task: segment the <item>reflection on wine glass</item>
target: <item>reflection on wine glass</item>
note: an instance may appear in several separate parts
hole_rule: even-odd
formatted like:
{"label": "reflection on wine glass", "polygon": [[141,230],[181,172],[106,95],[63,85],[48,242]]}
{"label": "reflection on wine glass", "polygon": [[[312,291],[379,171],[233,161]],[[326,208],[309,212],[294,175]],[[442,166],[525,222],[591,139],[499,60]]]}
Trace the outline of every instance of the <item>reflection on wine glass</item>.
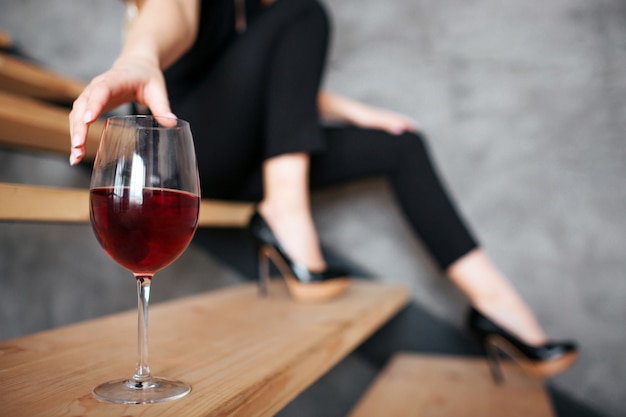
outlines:
{"label": "reflection on wine glass", "polygon": [[138,361],[134,375],[130,378],[108,382],[93,388],[93,396],[99,400],[117,403],[136,404],[160,402],[180,398],[189,393],[191,388],[187,383],[152,376],[148,364],[148,306],[151,281],[155,273],[170,264],[182,254],[190,242],[197,227],[200,196],[199,179],[191,131],[188,123],[179,119],[148,116],[115,116],[107,119],[93,169],[90,190],[90,214],[92,227],[99,242],[110,257],[133,273],[136,279],[138,294]]}

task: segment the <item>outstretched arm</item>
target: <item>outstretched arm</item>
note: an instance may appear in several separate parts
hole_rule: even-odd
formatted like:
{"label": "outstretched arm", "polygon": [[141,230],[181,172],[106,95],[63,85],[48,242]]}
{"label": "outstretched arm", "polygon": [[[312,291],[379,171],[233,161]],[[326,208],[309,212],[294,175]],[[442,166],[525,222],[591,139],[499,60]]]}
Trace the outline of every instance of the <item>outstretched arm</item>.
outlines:
{"label": "outstretched arm", "polygon": [[393,134],[400,134],[407,131],[418,131],[418,125],[415,121],[407,116],[380,108],[373,107],[357,101],[323,90],[318,93],[318,107],[322,117],[349,123],[360,127],[384,130]]}
{"label": "outstretched arm", "polygon": [[176,61],[193,43],[197,33],[199,6],[198,0],[147,0],[139,15],[128,30],[125,42],[121,52],[111,69],[95,77],[74,102],[70,117],[71,150],[70,163],[75,166],[85,155],[85,143],[88,127],[92,123],[103,113],[125,103],[135,101],[148,107],[156,115],[172,115],[164,81],[162,71]]}

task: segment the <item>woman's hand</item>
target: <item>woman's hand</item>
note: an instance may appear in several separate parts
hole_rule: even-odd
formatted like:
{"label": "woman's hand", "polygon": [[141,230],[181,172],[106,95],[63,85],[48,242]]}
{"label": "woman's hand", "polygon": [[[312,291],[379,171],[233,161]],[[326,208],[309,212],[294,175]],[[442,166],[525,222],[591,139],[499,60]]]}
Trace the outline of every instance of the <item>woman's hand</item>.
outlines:
{"label": "woman's hand", "polygon": [[384,130],[392,134],[399,135],[408,131],[415,132],[419,130],[417,122],[405,115],[387,110],[369,106],[359,103],[359,108],[353,110],[353,115],[350,121],[357,126],[365,128]]}
{"label": "woman's hand", "polygon": [[326,91],[319,92],[318,102],[320,114],[325,117],[349,123],[359,127],[384,130],[392,134],[398,135],[408,131],[414,132],[419,130],[418,123],[409,117],[398,113],[364,104]]}
{"label": "woman's hand", "polygon": [[158,63],[144,57],[119,58],[111,69],[93,79],[74,102],[69,118],[70,122],[71,146],[70,164],[75,165],[85,156],[85,144],[89,125],[95,121],[101,114],[125,103],[135,101],[148,107],[154,115],[175,117],[171,112],[163,76]]}
{"label": "woman's hand", "polygon": [[76,165],[85,155],[85,144],[88,128],[102,113],[125,103],[135,101],[148,107],[155,116],[172,116],[162,71],[177,60],[194,42],[197,31],[200,0],[151,0],[145,2],[139,14],[127,31],[125,42],[119,57],[108,71],[94,78],[75,101],[70,116],[71,151],[70,164]]}

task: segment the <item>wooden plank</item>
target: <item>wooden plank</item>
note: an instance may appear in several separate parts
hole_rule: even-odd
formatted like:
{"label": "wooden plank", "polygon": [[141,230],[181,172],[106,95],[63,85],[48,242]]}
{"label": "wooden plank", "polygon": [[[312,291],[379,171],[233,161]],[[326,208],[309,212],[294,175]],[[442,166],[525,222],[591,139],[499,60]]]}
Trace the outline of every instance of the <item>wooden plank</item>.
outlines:
{"label": "wooden plank", "polygon": [[0,220],[23,221],[70,222],[89,222],[89,200],[88,190],[64,188],[58,188],[26,185],[5,183],[0,183]]}
{"label": "wooden plank", "polygon": [[[71,147],[69,129],[69,110],[61,107],[0,91],[0,144],[14,148],[41,151],[53,152],[69,156]],[[94,158],[96,153],[101,133],[104,125],[104,121],[97,121],[90,127],[86,147],[86,156],[87,160]]]}
{"label": "wooden plank", "polygon": [[202,199],[200,206],[200,210],[198,222],[199,227],[243,227],[247,226],[255,208],[252,203],[247,203]]}
{"label": "wooden plank", "polygon": [[541,381],[526,376],[512,363],[503,363],[506,381],[504,385],[496,385],[491,378],[486,361],[478,358],[468,358],[421,355],[404,353],[396,355],[355,407],[348,417],[445,417],[449,416],[462,417],[503,417],[555,417],[547,394]]}
{"label": "wooden plank", "polygon": [[60,75],[56,73],[19,58],[4,53],[0,53],[0,90],[16,94],[58,103],[69,104],[80,94],[86,85],[83,81]]}
{"label": "wooden plank", "polygon": [[[59,188],[7,183],[0,183],[0,220],[8,221],[63,222],[89,222],[89,192],[85,189]],[[199,227],[245,227],[255,207],[250,203],[243,203],[203,199],[200,206]]]}
{"label": "wooden plank", "polygon": [[[257,417],[273,415],[345,356],[398,311],[407,301],[407,288],[357,280],[344,296],[323,304],[297,304],[288,297],[282,283],[272,283],[270,298],[260,299],[253,283],[155,305],[150,314],[151,369],[153,373],[183,380],[191,384],[192,390],[188,396],[173,402],[150,405],[117,405],[99,402],[90,395],[93,386],[108,380],[131,375],[134,368],[136,349],[136,312],[129,312],[40,333],[0,343],[0,405],[3,415],[16,417],[59,416],[234,416]],[[129,291],[135,290],[129,277]]]}

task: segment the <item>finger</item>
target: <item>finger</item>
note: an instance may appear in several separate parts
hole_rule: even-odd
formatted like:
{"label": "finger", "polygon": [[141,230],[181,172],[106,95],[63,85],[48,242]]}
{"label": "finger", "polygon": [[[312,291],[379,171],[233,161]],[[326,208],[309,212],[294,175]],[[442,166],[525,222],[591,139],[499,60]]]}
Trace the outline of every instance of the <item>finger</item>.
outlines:
{"label": "finger", "polygon": [[166,127],[172,127],[176,125],[176,119],[177,117],[171,110],[165,86],[157,83],[153,83],[146,86],[144,93],[145,105],[148,106],[152,113],[157,118],[159,122]]}
{"label": "finger", "polygon": [[404,126],[391,126],[386,130],[390,133],[394,135],[400,135],[404,133],[405,133],[406,130]]}
{"label": "finger", "polygon": [[70,128],[71,142],[72,146],[70,156],[70,165],[77,165],[84,157],[86,153],[85,145],[88,132],[89,125],[95,121],[100,115],[111,96],[110,90],[104,81],[96,77],[75,102],[70,117]]}
{"label": "finger", "polygon": [[82,120],[77,120],[86,125],[90,124],[97,120],[107,106],[111,102],[112,92],[105,80],[94,79],[91,83],[85,104]]}
{"label": "finger", "polygon": [[84,92],[74,103],[69,116],[71,147],[69,161],[71,165],[75,165],[85,156],[85,144],[87,133],[87,126],[84,122],[84,117],[87,92]]}
{"label": "finger", "polygon": [[410,131],[417,132],[421,130],[421,124],[416,120],[412,118],[408,118],[407,122],[408,124],[408,128]]}
{"label": "finger", "polygon": [[418,132],[419,128],[417,123],[412,120],[408,119],[401,120],[397,120],[390,122],[387,126],[386,130],[390,133],[396,135],[400,135],[406,132]]}
{"label": "finger", "polygon": [[402,115],[395,120],[392,128],[395,134],[401,134],[405,132],[418,132],[420,128],[419,123],[415,120],[407,116]]}

